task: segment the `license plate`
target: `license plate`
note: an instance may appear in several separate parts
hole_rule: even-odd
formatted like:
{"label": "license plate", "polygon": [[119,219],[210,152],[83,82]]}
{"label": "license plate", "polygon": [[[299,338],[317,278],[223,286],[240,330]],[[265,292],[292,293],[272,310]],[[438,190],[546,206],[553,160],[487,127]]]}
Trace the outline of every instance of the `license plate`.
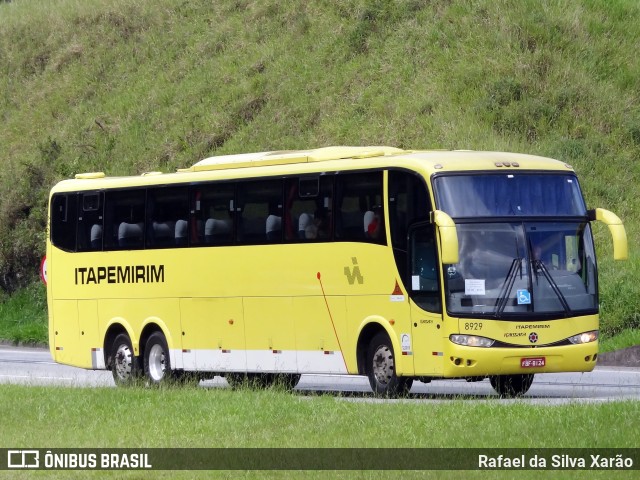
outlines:
{"label": "license plate", "polygon": [[544,357],[538,357],[530,358],[532,357],[529,357],[525,358],[521,358],[521,367],[524,368],[533,368],[544,367],[546,364],[546,358]]}

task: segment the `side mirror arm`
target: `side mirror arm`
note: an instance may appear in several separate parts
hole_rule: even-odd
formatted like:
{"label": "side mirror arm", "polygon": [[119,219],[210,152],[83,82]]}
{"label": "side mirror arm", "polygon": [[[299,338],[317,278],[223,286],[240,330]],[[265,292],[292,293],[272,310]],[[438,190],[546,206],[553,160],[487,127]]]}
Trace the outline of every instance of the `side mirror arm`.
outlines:
{"label": "side mirror arm", "polygon": [[608,226],[613,242],[613,255],[615,260],[624,260],[628,259],[628,245],[625,227],[619,217],[613,213],[605,209],[599,208],[588,211],[588,217],[590,221],[598,220],[602,222]]}

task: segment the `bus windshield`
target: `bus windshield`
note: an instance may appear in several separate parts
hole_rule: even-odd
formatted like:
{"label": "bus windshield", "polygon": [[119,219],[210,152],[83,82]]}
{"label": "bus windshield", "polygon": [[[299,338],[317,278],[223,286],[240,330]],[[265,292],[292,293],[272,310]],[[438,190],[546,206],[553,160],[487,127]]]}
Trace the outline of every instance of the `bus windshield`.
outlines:
{"label": "bus windshield", "polygon": [[577,313],[593,313],[597,311],[597,298],[595,256],[589,224],[585,222],[551,222],[533,221],[529,222],[490,223],[463,223],[457,225],[459,241],[459,263],[444,266],[447,309],[451,314],[469,317],[480,316],[489,316],[497,318],[515,318],[533,313],[559,318]]}
{"label": "bus windshield", "polygon": [[586,216],[587,212],[576,177],[570,174],[560,174],[505,173],[501,174],[469,174],[438,176],[434,178],[434,186],[438,208],[444,211],[453,218],[511,216]]}

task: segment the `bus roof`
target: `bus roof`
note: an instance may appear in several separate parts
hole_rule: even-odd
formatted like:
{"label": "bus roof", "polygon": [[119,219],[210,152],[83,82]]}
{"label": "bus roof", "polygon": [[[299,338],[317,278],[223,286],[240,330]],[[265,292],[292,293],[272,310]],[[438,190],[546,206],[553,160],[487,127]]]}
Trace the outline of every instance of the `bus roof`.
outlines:
{"label": "bus roof", "polygon": [[[74,180],[60,181],[57,190],[89,189],[175,183],[203,180],[245,178],[283,174],[303,174],[354,169],[382,168],[395,167],[412,169],[428,177],[435,173],[470,171],[481,171],[492,172],[510,170],[547,170],[574,171],[571,166],[558,160],[526,154],[461,150],[448,151],[442,150],[406,150],[385,146],[334,146],[315,149],[292,151],[273,151],[217,156],[204,159],[185,169],[181,169],[176,173],[145,172],[140,176],[118,177],[107,177],[102,171],[77,174]],[[319,170],[319,161],[324,163]]]}
{"label": "bus roof", "polygon": [[504,167],[512,167],[519,168],[521,163],[525,165],[527,169],[563,169],[572,168],[556,160],[531,155],[501,152],[486,152],[466,150],[446,151],[440,150],[408,151],[392,147],[380,146],[357,147],[347,146],[336,146],[302,151],[283,151],[263,152],[233,155],[214,156],[200,161],[189,168],[180,171],[197,171],[303,163],[336,160],[357,159],[394,156],[398,160],[402,158],[423,160],[426,168],[454,170],[480,170]]}
{"label": "bus roof", "polygon": [[388,155],[395,155],[405,152],[399,148],[380,146],[361,147],[343,146],[333,146],[309,150],[297,151],[279,151],[217,156],[212,157],[199,161],[191,167],[181,171],[197,171],[247,167],[276,165],[346,159],[370,158]]}

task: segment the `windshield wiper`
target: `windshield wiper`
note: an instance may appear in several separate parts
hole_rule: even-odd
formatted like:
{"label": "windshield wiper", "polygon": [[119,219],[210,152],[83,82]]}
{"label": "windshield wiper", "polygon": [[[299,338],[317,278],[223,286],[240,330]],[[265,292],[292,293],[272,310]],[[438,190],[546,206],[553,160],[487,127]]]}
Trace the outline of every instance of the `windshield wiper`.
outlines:
{"label": "windshield wiper", "polygon": [[522,270],[522,257],[515,257],[512,262],[498,297],[496,313],[496,318],[500,318],[507,304],[509,294],[515,282],[517,274]]}
{"label": "windshield wiper", "polygon": [[545,265],[543,261],[537,259],[533,259],[532,262],[534,272],[537,276],[538,271],[542,272],[543,275],[549,283],[552,289],[560,301],[566,313],[570,312],[570,308],[566,299],[555,281],[552,277],[549,271]]}

